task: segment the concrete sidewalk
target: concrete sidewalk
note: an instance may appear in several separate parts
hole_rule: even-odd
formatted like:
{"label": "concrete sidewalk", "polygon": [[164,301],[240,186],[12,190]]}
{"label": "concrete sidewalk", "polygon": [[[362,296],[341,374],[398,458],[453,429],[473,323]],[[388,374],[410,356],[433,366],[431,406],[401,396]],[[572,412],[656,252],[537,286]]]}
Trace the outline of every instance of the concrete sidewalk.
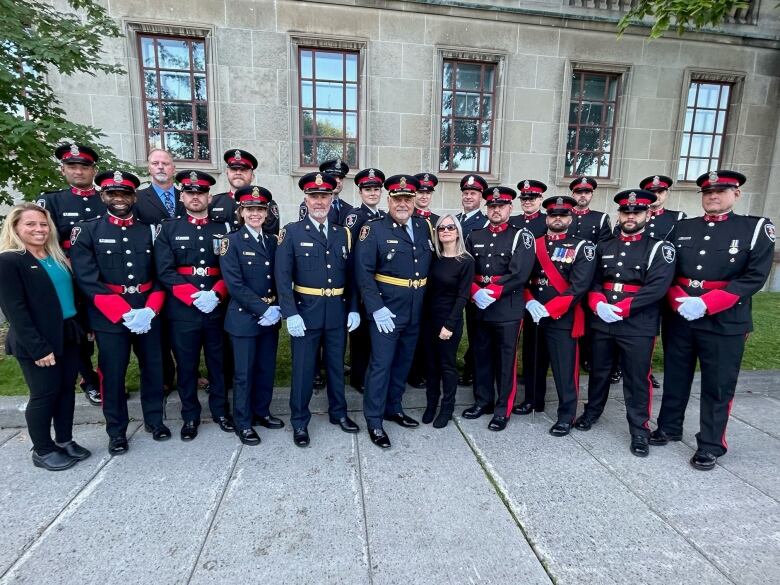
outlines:
{"label": "concrete sidewalk", "polygon": [[[75,439],[93,451],[93,457],[57,475],[32,467],[29,440],[23,427],[0,429],[0,527],[0,583],[62,584],[101,583],[358,583],[362,584],[439,583],[535,584],[540,583],[713,584],[780,583],[780,404],[780,372],[744,373],[729,425],[730,450],[713,472],[701,473],[689,468],[698,416],[698,399],[691,399],[684,442],[651,448],[650,458],[639,459],[630,455],[622,396],[616,385],[604,416],[592,430],[557,439],[547,434],[556,406],[549,402],[546,414],[513,418],[503,434],[487,431],[488,418],[455,421],[441,431],[426,425],[410,430],[386,424],[394,447],[385,453],[371,444],[365,432],[349,436],[328,423],[327,414],[314,415],[310,428],[313,443],[309,449],[295,449],[289,425],[279,432],[259,429],[263,443],[251,448],[206,423],[193,443],[178,440],[179,423],[171,421],[174,439],[156,444],[137,422],[131,424],[130,453],[109,459],[103,425],[87,423],[75,428]],[[0,399],[0,425],[19,424],[19,399]],[[425,392],[408,389],[405,402],[410,415],[420,417]],[[99,420],[100,410],[80,404],[78,420]],[[280,390],[273,413],[286,414],[286,390]],[[350,406],[359,409],[360,396],[350,390]],[[315,396],[316,411],[324,411],[324,395]],[[469,391],[461,388],[459,403],[469,404]],[[172,399],[167,412],[173,420],[177,406]]]}

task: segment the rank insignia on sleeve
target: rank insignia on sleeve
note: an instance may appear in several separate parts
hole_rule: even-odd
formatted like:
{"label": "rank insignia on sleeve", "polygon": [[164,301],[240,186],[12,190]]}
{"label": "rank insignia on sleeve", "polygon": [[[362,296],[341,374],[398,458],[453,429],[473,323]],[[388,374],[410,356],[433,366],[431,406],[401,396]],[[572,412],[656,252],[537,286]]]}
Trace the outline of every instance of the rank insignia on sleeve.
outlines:
{"label": "rank insignia on sleeve", "polygon": [[72,228],[70,236],[70,242],[71,246],[75,245],[76,242],[79,235],[81,231],[81,227],[76,226]]}
{"label": "rank insignia on sleeve", "polygon": [[364,241],[368,236],[370,231],[370,226],[366,225],[363,225],[359,234],[359,239],[360,241]]}
{"label": "rank insignia on sleeve", "polygon": [[596,248],[594,245],[590,244],[589,245],[585,245],[583,249],[584,257],[585,257],[587,261],[592,261],[595,257]]}
{"label": "rank insignia on sleeve", "polygon": [[764,230],[768,238],[773,242],[775,242],[776,238],[776,232],[774,224],[767,222],[764,226]]}
{"label": "rank insignia on sleeve", "polygon": [[670,245],[664,245],[662,248],[662,254],[665,261],[670,264],[674,262],[676,254],[674,247]]}
{"label": "rank insignia on sleeve", "polygon": [[281,245],[286,235],[286,229],[284,228],[282,228],[279,233],[278,236],[278,244]]}
{"label": "rank insignia on sleeve", "polygon": [[345,222],[346,226],[350,228],[354,226],[357,220],[357,215],[355,214],[350,214],[345,218]]}
{"label": "rank insignia on sleeve", "polygon": [[220,239],[219,246],[219,255],[224,257],[227,253],[229,246],[229,241],[228,237],[224,237]]}
{"label": "rank insignia on sleeve", "polygon": [[533,236],[530,232],[526,231],[525,230],[522,234],[523,243],[524,245],[527,249],[531,249],[532,248],[534,244],[534,240]]}

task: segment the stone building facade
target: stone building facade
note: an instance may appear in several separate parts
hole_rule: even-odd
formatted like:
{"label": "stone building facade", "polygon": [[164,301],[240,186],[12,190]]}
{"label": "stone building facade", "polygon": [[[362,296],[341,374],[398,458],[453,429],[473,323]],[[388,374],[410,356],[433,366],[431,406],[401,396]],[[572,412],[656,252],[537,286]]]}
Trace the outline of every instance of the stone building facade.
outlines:
{"label": "stone building facade", "polygon": [[[312,2],[293,0],[104,0],[127,36],[105,43],[106,59],[124,65],[127,75],[61,77],[54,71],[50,78],[70,118],[106,131],[105,143],[126,160],[143,164],[149,146],[162,143],[197,161],[179,160],[177,168],[200,168],[219,176],[218,187],[224,187],[222,152],[232,148],[246,148],[258,157],[257,182],[273,190],[285,222],[295,219],[300,196],[296,180],[320,154],[337,150],[361,168],[374,166],[390,173],[431,171],[441,179],[432,208],[456,211],[459,202],[458,179],[472,169],[496,183],[512,185],[525,178],[541,179],[551,187],[548,193],[567,192],[568,176],[581,169],[600,175],[593,207],[612,211],[611,195],[649,175],[662,174],[685,179],[716,166],[738,170],[749,176],[737,211],[780,219],[780,51],[780,13],[773,2],[754,0],[717,30],[649,41],[646,28],[631,29],[618,41],[615,26],[630,0],[472,0],[467,3],[445,0],[336,0]],[[696,214],[700,207],[694,182],[677,181],[667,206]],[[343,197],[353,202],[357,195],[349,182]]]}

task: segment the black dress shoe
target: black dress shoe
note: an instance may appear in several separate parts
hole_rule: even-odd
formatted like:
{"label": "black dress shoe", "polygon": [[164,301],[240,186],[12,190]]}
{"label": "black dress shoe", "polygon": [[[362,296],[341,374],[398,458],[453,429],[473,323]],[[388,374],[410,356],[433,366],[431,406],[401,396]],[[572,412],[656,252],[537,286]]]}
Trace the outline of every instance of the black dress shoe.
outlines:
{"label": "black dress shoe", "polygon": [[232,433],[235,431],[234,421],[231,416],[223,416],[214,418],[214,422],[218,424],[220,429],[225,432]]}
{"label": "black dress shoe", "polygon": [[698,470],[706,471],[711,470],[715,467],[717,460],[716,456],[706,451],[699,449],[694,454],[690,461],[691,466]]}
{"label": "black dress shoe", "polygon": [[251,428],[240,430],[235,431],[240,440],[243,444],[252,446],[260,444],[261,440],[259,436],[255,430]]}
{"label": "black dress shoe", "polygon": [[586,431],[590,430],[595,423],[597,419],[594,419],[583,413],[576,421],[574,425],[578,430]]}
{"label": "black dress shoe", "polygon": [[66,443],[56,443],[57,447],[64,451],[69,456],[79,461],[84,460],[91,456],[91,452],[74,441],[72,440]]}
{"label": "black dress shoe", "polygon": [[414,379],[407,380],[408,385],[416,389],[425,389],[427,385],[425,378],[418,378]]}
{"label": "black dress shoe", "polygon": [[493,414],[494,410],[494,407],[488,407],[476,405],[468,408],[463,411],[462,416],[467,419],[476,419],[486,414]]}
{"label": "black dress shoe", "polygon": [[458,385],[463,386],[468,386],[472,385],[474,380],[473,375],[465,374],[464,374],[459,377],[458,381]]}
{"label": "black dress shoe", "polygon": [[452,417],[452,412],[440,411],[433,422],[433,428],[443,428],[447,426],[449,421]]}
{"label": "black dress shoe", "polygon": [[660,388],[660,384],[659,382],[653,374],[650,374],[650,378],[651,384],[653,389],[658,389]]}
{"label": "black dress shoe", "polygon": [[569,434],[572,426],[571,423],[566,423],[558,421],[548,431],[550,435],[558,437],[562,437]]}
{"label": "black dress shoe", "polygon": [[55,450],[44,455],[40,455],[33,450],[32,459],[34,466],[45,469],[49,471],[59,471],[67,469],[74,466],[78,461],[78,459],[71,457],[63,450]]}
{"label": "black dress shoe", "polygon": [[195,421],[186,421],[183,425],[180,432],[180,437],[182,441],[190,441],[196,438],[198,433],[198,423]]}
{"label": "black dress shoe", "polygon": [[488,429],[492,431],[502,431],[506,428],[509,418],[505,416],[494,415],[489,424],[488,425]]}
{"label": "black dress shoe", "polygon": [[512,413],[520,415],[526,415],[532,413],[533,411],[538,412],[544,412],[544,406],[538,407],[534,407],[532,403],[523,403],[519,405],[512,408]]}
{"label": "black dress shoe", "polygon": [[436,415],[437,406],[427,406],[423,414],[422,419],[423,424],[430,424],[434,419]]}
{"label": "black dress shoe", "polygon": [[158,441],[165,441],[171,438],[172,435],[170,430],[165,424],[160,424],[159,426],[153,427],[151,425],[145,424],[144,427],[146,431],[151,433],[153,440]]}
{"label": "black dress shoe", "polygon": [[656,446],[663,446],[667,444],[671,441],[682,441],[682,435],[671,435],[667,433],[660,429],[657,429],[651,433],[649,439],[649,444]]}
{"label": "black dress shoe", "polygon": [[324,389],[326,385],[325,377],[320,374],[316,374],[314,377],[313,384],[313,388],[319,390]]}
{"label": "black dress shoe", "polygon": [[310,437],[307,428],[303,428],[299,429],[294,429],[293,436],[294,444],[299,447],[305,447],[309,446],[310,442]]}
{"label": "black dress shoe", "polygon": [[127,452],[129,448],[128,439],[124,436],[118,436],[114,437],[109,437],[109,443],[108,450],[111,455],[123,454]]}
{"label": "black dress shoe", "polygon": [[337,420],[330,420],[331,424],[338,425],[340,426],[341,430],[347,433],[357,433],[360,429],[358,425],[351,419],[347,415]]}
{"label": "black dress shoe", "polygon": [[613,370],[610,375],[610,383],[613,384],[619,383],[622,378],[622,371],[620,368],[616,368],[618,369]]}
{"label": "black dress shoe", "polygon": [[386,449],[391,447],[391,443],[389,438],[383,429],[373,429],[369,428],[368,431],[372,443],[380,447],[381,448]]}
{"label": "black dress shoe", "polygon": [[636,435],[632,435],[630,446],[630,450],[633,455],[640,457],[647,457],[649,454],[649,442],[647,437],[643,436]]}
{"label": "black dress shoe", "polygon": [[284,427],[284,422],[280,419],[271,415],[265,416],[254,415],[252,420],[252,424],[261,426],[265,428],[272,429],[280,429]]}
{"label": "black dress shoe", "polygon": [[102,400],[101,398],[99,389],[92,384],[84,383],[81,387],[86,397],[90,404],[98,406],[102,404]]}
{"label": "black dress shoe", "polygon": [[402,412],[391,415],[385,415],[383,420],[394,422],[403,427],[408,428],[413,428],[419,426],[419,422],[416,420],[408,416],[405,413]]}

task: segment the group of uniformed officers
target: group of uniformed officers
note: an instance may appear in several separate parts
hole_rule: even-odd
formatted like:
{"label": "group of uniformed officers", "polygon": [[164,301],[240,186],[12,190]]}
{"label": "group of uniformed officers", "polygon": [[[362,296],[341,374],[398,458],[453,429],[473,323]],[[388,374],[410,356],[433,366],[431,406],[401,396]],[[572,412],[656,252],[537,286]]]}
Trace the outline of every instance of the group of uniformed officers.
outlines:
{"label": "group of uniformed officers", "polygon": [[[378,168],[363,169],[353,176],[362,203],[355,208],[339,197],[349,169],[344,160],[330,160],[298,180],[303,196],[298,220],[279,228],[279,211],[269,190],[253,182],[257,159],[240,148],[224,153],[231,192],[211,195],[214,177],[197,170],[176,173],[170,153],[155,149],[149,156],[150,187],[142,191],[137,176],[114,169],[96,175],[97,153],[86,145],[65,144],[55,151],[70,188],[42,196],[38,203],[52,215],[78,284],[87,335],[80,346],[82,387],[92,403],[102,403],[112,455],[128,450],[125,381],[131,347],[138,357],[144,424],[156,441],[171,438],[163,419],[163,397],[173,382],[164,363],[175,362],[182,407],[181,440],[194,440],[202,417],[198,392],[200,354],[205,356],[210,415],[224,432],[235,432],[245,445],[261,443],[254,427],[281,428],[285,423],[270,412],[281,320],[291,337],[292,371],[290,402],[294,444],[309,445],[309,404],[315,385],[327,386],[329,421],[348,434],[360,431],[346,411],[344,357],[349,335],[351,345],[350,384],[363,394],[365,420],[372,443],[390,448],[384,421],[415,428],[419,423],[402,410],[406,380],[424,383],[427,353],[420,334],[429,268],[436,260],[437,226],[442,220],[428,208],[439,179],[430,173],[386,177]],[[554,437],[592,428],[605,409],[611,379],[621,372],[632,454],[647,457],[650,446],[680,440],[696,362],[702,367],[699,445],[690,462],[696,469],[709,470],[727,450],[726,428],[747,334],[752,330],[751,297],[763,287],[772,265],[775,231],[769,219],[733,213],[745,175],[720,169],[697,178],[704,215],[692,219],[664,207],[673,181],[664,175],[649,176],[636,188],[616,193],[617,223],[613,230],[607,215],[589,208],[598,181],[585,175],[570,182],[570,194],[543,198],[548,186],[535,179],[521,179],[516,188],[492,185],[475,173],[461,178],[462,212],[455,217],[475,272],[465,312],[468,344],[461,383],[473,384],[474,404],[461,413],[466,420],[492,414],[488,429],[502,431],[512,416],[544,411],[547,371],[551,368],[558,396],[556,423],[548,430]],[[650,361],[660,327],[664,352],[663,397],[656,430],[649,429],[654,385]],[[589,371],[587,404],[577,418],[580,366]],[[97,341],[99,374],[91,370],[92,338]],[[517,350],[522,329],[522,377],[517,370]],[[519,196],[523,213],[512,215],[513,200]],[[387,213],[379,208],[383,188],[387,194]],[[518,377],[523,381],[524,395],[518,397]]]}

